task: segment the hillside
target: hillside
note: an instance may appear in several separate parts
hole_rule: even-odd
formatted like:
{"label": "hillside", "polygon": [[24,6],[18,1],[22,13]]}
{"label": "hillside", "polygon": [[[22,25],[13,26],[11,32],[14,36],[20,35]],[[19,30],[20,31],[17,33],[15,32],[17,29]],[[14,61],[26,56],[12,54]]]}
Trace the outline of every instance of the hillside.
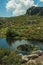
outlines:
{"label": "hillside", "polygon": [[26,14],[21,16],[16,17],[2,18],[0,18],[0,38],[6,37],[6,33],[9,27],[10,29],[10,26],[13,30],[20,34],[20,38],[24,39],[37,40],[43,41],[43,17],[38,15],[31,15],[33,16],[29,15]]}
{"label": "hillside", "polygon": [[27,10],[26,14],[31,15],[38,15],[43,16],[43,7],[36,7],[34,6],[28,9]]}

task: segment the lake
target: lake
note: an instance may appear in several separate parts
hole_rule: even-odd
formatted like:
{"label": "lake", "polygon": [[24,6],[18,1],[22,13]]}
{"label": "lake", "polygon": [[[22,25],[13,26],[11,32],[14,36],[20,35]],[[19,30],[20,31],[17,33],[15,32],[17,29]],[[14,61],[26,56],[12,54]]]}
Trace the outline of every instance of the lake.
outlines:
{"label": "lake", "polygon": [[17,46],[25,44],[31,44],[39,46],[42,51],[43,49],[43,42],[36,41],[32,41],[22,40],[21,41],[17,40],[16,42],[12,43],[12,46],[11,46],[7,43],[6,38],[1,38],[0,41],[0,48],[6,48],[10,49],[8,48],[15,49],[17,48]]}

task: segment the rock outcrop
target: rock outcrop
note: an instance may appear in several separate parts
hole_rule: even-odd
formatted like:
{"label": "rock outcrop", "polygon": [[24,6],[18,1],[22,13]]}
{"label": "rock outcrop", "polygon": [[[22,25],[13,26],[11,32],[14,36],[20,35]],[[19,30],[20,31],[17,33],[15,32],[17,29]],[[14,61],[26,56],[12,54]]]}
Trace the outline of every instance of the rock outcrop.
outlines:
{"label": "rock outcrop", "polygon": [[38,15],[43,16],[43,7],[36,7],[34,6],[28,9],[27,10],[26,14],[31,15]]}
{"label": "rock outcrop", "polygon": [[35,51],[33,51],[32,54],[38,54],[39,56],[43,55],[43,51],[39,50]]}
{"label": "rock outcrop", "polygon": [[43,51],[39,50],[37,51],[33,51],[32,54],[28,55],[21,55],[22,57],[20,61],[22,63],[29,63],[27,62],[32,63],[30,61],[32,60],[33,63],[33,60],[36,60],[42,56],[43,58]]}

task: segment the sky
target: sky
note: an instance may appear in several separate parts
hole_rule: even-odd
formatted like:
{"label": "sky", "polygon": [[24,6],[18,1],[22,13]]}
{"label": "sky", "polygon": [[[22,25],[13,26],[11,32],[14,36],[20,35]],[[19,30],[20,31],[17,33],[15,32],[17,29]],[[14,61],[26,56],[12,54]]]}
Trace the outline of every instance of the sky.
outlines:
{"label": "sky", "polygon": [[0,0],[0,17],[8,17],[17,16],[25,14],[27,9],[33,6],[37,6],[35,7],[40,6],[42,6],[43,8],[43,0]]}

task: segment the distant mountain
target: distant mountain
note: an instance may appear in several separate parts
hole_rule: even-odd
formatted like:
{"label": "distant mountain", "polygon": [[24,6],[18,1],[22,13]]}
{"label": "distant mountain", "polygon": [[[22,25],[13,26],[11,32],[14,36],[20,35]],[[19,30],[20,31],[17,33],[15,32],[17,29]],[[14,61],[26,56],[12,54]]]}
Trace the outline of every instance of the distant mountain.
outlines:
{"label": "distant mountain", "polygon": [[43,16],[43,7],[38,7],[32,6],[31,8],[27,9],[27,10],[26,14],[31,15],[38,15]]}

